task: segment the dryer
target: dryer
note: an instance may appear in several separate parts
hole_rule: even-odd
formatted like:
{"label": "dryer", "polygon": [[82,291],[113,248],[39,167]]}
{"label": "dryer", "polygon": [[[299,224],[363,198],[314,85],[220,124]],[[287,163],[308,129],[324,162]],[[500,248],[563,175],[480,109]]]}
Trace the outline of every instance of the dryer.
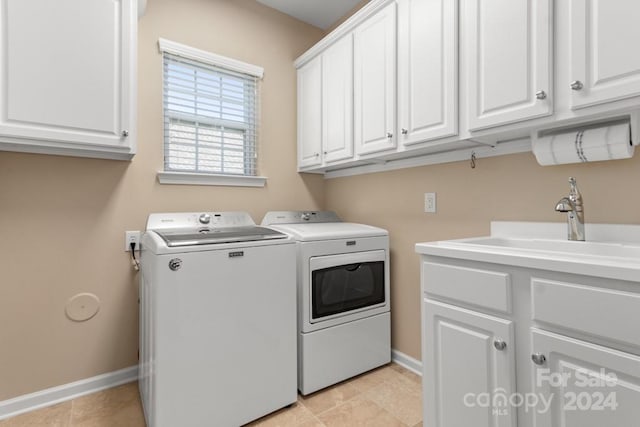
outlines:
{"label": "dryer", "polygon": [[239,426],[295,402],[297,398],[296,376],[296,243],[285,234],[268,228],[256,226],[248,214],[243,212],[211,212],[203,213],[150,214],[141,243],[140,338],[139,386],[148,427],[202,426]]}
{"label": "dryer", "polygon": [[387,230],[363,224],[342,222],[334,212],[320,211],[310,212],[287,211],[267,213],[262,222],[262,226],[269,226],[292,236],[297,240],[298,364],[298,388],[303,396],[390,362],[391,358],[390,332],[389,238]]}

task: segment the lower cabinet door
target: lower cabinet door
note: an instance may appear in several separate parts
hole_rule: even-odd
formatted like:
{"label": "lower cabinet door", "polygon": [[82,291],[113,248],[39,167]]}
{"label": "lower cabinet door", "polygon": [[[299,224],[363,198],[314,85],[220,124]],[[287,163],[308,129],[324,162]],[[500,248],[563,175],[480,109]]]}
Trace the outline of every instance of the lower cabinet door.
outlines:
{"label": "lower cabinet door", "polygon": [[532,333],[532,361],[535,398],[538,402],[534,411],[535,427],[640,427],[640,356],[623,352],[533,328]]}
{"label": "lower cabinet door", "polygon": [[431,427],[501,427],[516,426],[516,409],[509,408],[509,399],[515,391],[515,358],[513,322],[449,305],[425,299],[423,303],[423,361],[424,425]]}

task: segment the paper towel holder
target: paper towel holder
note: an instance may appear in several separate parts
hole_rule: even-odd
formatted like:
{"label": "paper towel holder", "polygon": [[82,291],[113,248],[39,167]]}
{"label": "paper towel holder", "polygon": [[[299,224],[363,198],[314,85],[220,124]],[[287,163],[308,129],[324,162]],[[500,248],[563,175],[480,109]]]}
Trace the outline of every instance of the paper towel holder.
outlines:
{"label": "paper towel holder", "polygon": [[627,123],[630,125],[630,144],[634,146],[640,145],[640,111],[632,111],[632,112],[608,118],[595,120],[578,124],[564,126],[555,128],[538,130],[537,135],[538,137],[542,137],[565,133],[572,133],[585,130]]}

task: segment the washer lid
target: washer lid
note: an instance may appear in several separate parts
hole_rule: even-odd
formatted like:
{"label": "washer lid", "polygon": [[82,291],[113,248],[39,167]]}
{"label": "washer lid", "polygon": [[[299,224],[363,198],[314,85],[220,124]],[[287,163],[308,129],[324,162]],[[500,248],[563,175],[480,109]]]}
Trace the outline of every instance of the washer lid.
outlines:
{"label": "washer lid", "polygon": [[388,232],[380,228],[362,224],[342,222],[331,222],[327,223],[284,224],[271,225],[272,227],[289,234],[301,241],[333,240],[336,239],[354,238],[388,236]]}
{"label": "washer lid", "polygon": [[275,239],[282,239],[288,236],[278,231],[264,227],[254,226],[248,226],[246,227],[238,227],[212,228],[204,227],[193,229],[176,229],[154,230],[165,242],[168,247],[176,247],[200,245],[207,245],[229,243]]}

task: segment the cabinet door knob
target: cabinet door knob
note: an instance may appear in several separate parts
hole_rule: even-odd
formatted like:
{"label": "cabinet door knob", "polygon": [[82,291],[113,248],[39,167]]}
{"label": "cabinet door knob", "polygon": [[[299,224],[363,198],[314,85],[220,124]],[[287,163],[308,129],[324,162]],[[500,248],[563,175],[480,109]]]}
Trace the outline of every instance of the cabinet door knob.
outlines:
{"label": "cabinet door knob", "polygon": [[545,91],[543,90],[539,90],[541,91],[537,91],[535,95],[538,100],[543,100],[547,98],[547,95]]}
{"label": "cabinet door knob", "polygon": [[393,135],[391,132],[387,132],[386,136],[388,136],[386,137],[390,139],[394,136]]}
{"label": "cabinet door knob", "polygon": [[315,153],[315,157],[319,157],[320,155],[320,153]]}
{"label": "cabinet door knob", "polygon": [[506,350],[507,344],[505,341],[499,339],[495,339],[493,344],[496,349],[500,351]]}
{"label": "cabinet door knob", "polygon": [[583,84],[581,81],[577,80],[576,80],[572,82],[571,82],[570,86],[572,90],[573,90],[577,91],[582,89],[583,88]]}
{"label": "cabinet door knob", "polygon": [[407,135],[408,133],[408,129],[404,128],[402,128],[401,132],[403,135]]}
{"label": "cabinet door knob", "polygon": [[129,132],[127,130],[123,130],[121,133],[122,137],[124,137],[125,138],[129,136]]}
{"label": "cabinet door knob", "polygon": [[531,357],[532,361],[537,365],[541,365],[545,364],[546,360],[546,358],[543,354],[539,353],[533,353]]}
{"label": "cabinet door knob", "polygon": [[323,154],[326,155],[327,155],[327,151],[324,151]]}

